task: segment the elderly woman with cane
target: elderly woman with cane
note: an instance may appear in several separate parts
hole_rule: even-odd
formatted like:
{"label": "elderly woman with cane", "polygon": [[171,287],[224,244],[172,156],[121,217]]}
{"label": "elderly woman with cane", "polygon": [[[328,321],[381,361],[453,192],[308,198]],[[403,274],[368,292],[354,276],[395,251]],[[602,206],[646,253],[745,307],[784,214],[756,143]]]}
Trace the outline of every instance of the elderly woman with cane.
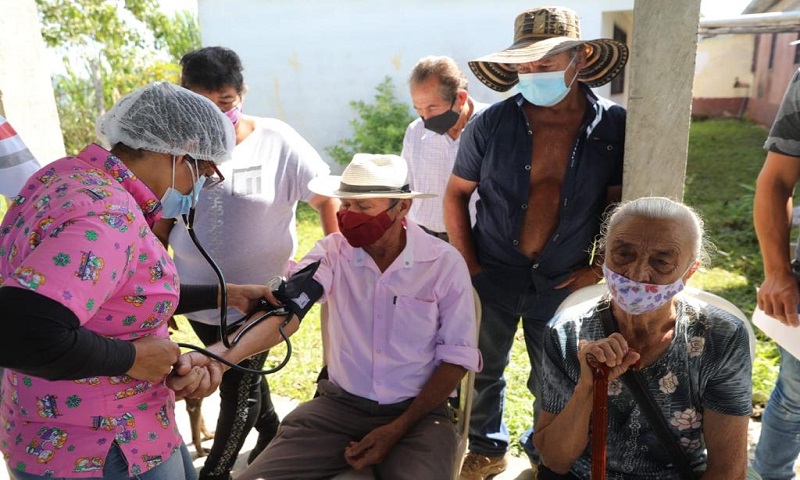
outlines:
{"label": "elderly woman with cane", "polygon": [[747,468],[746,446],[748,419],[751,409],[751,364],[748,333],[742,321],[730,313],[679,294],[704,257],[702,221],[691,208],[665,198],[641,198],[621,205],[607,220],[604,243],[605,260],[603,270],[608,292],[597,302],[584,303],[565,309],[550,322],[545,340],[543,411],[533,440],[543,456],[539,479],[590,479],[591,461],[593,369],[607,369],[607,440],[605,474],[608,479],[734,479],[759,478]]}

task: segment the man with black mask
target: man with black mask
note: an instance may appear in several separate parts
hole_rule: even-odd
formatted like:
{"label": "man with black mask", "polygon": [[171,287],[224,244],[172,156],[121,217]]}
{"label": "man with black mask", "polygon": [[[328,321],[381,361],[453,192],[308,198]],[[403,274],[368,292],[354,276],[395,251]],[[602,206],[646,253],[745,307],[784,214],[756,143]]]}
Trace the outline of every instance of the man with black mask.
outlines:
{"label": "man with black mask", "polygon": [[[413,69],[409,79],[410,91],[414,108],[420,117],[409,124],[406,131],[401,156],[408,162],[410,184],[412,188],[437,194],[437,198],[421,200],[413,204],[409,216],[427,232],[444,240],[448,240],[445,230],[442,199],[447,182],[452,171],[459,145],[460,134],[473,114],[489,106],[475,101],[467,92],[467,79],[454,60],[444,56],[428,56],[419,60]],[[474,221],[476,193],[470,204],[471,217]]]}

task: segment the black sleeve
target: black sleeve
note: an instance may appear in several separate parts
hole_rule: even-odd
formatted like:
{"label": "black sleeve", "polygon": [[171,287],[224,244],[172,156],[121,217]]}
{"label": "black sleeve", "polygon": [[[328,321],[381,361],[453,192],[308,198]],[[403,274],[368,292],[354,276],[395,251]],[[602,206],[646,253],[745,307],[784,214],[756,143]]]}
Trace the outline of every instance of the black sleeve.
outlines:
{"label": "black sleeve", "polygon": [[72,380],[95,376],[110,376],[123,374],[132,367],[136,356],[135,348],[131,342],[104,337],[83,327],[73,312],[58,302],[29,290],[11,287],[1,287],[0,295],[0,321],[4,327],[0,339],[0,365],[26,374],[52,380]]}
{"label": "black sleeve", "polygon": [[218,308],[218,298],[219,286],[215,284],[209,285],[203,285],[181,284],[180,291],[179,302],[175,314],[183,314],[198,311]]}

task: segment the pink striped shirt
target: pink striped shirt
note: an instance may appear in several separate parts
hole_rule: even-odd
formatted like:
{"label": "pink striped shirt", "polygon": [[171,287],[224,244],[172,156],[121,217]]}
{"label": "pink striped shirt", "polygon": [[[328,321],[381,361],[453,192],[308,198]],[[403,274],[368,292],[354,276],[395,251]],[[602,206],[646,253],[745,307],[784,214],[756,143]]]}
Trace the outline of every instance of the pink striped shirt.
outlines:
{"label": "pink striped shirt", "polygon": [[39,169],[40,165],[11,125],[4,117],[0,116],[0,194],[9,197],[16,195],[28,177]]}

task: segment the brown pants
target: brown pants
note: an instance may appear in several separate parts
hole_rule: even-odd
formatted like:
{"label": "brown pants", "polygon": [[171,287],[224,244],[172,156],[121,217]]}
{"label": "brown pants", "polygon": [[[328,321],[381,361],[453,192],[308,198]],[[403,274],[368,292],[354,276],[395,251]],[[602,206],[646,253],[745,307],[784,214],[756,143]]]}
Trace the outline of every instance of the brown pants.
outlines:
{"label": "brown pants", "polygon": [[[352,395],[324,379],[319,385],[321,396],[299,406],[283,419],[277,435],[267,448],[236,480],[276,480],[327,479],[350,469],[344,458],[345,447],[352,441],[358,441],[375,428],[387,424],[405,411],[411,401],[388,405],[380,405],[373,401]],[[374,466],[376,477],[382,480],[451,479],[457,440],[453,423],[445,403],[423,419],[396,444],[382,463]]]}

